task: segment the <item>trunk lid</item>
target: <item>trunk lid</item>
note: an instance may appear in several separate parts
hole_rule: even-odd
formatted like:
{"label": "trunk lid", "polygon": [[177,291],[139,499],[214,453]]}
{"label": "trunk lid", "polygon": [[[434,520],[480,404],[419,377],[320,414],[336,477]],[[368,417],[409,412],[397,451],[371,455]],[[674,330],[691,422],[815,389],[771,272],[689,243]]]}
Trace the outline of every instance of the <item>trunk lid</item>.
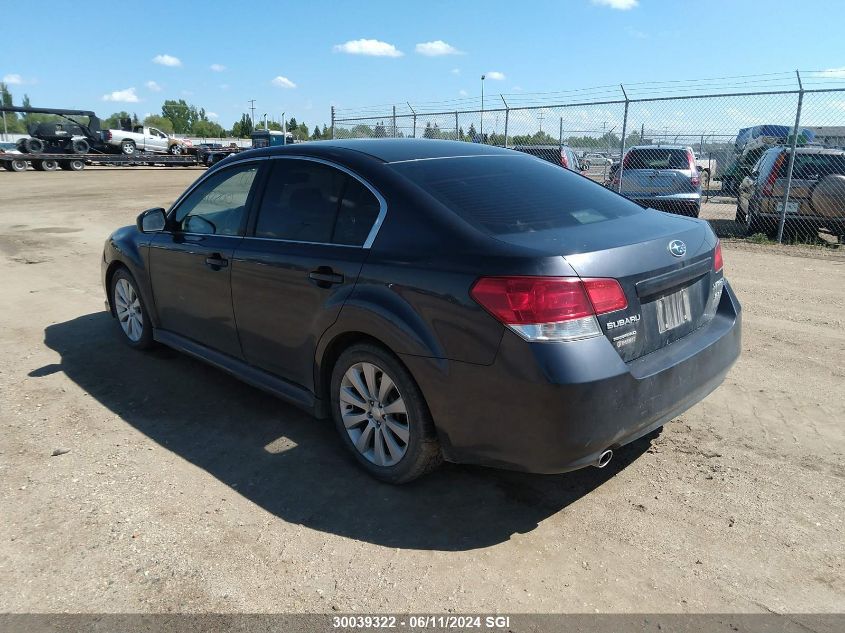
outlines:
{"label": "trunk lid", "polygon": [[[716,241],[706,223],[695,221],[673,222],[646,223],[636,229],[631,225],[631,234],[639,234],[644,229],[645,240],[598,251],[567,255],[566,262],[582,277],[611,277],[618,280],[628,299],[627,309],[598,316],[600,327],[625,361],[630,361],[662,348],[694,331],[712,317],[710,303],[717,274],[713,270],[713,254]],[[662,218],[675,218],[664,214]]]}
{"label": "trunk lid", "polygon": [[[570,227],[565,230],[508,236],[508,241],[561,254],[571,268],[582,278],[613,278],[619,281],[629,303],[626,309],[600,315],[598,319],[602,331],[626,362],[655,351],[689,334],[711,318],[714,284],[722,275],[713,271],[713,258],[716,239],[706,222],[646,209],[643,213],[591,226]],[[686,252],[679,256],[670,252],[670,243],[682,242]],[[674,327],[665,328],[667,322]]]}

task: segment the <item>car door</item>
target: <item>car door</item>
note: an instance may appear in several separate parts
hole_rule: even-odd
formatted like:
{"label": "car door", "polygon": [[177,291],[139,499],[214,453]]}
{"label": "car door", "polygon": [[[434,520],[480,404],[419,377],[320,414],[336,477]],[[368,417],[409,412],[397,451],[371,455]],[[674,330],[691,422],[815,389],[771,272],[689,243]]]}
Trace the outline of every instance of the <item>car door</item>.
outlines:
{"label": "car door", "polygon": [[160,131],[154,128],[149,128],[148,132],[145,136],[145,146],[147,150],[157,151],[158,152],[166,149],[166,136]]}
{"label": "car door", "polygon": [[261,161],[239,163],[212,173],[200,181],[168,213],[168,231],[157,234],[150,245],[150,274],[155,306],[161,328],[235,357],[242,357],[233,315],[231,289],[231,261],[236,247],[243,238],[248,212],[255,194],[257,178]]}
{"label": "car door", "polygon": [[344,169],[321,161],[295,158],[278,158],[272,161],[260,204],[247,235],[236,249],[232,266],[232,295],[236,322],[245,359],[252,364],[296,384],[312,389],[315,348],[320,337],[337,318],[344,302],[351,293],[368,251],[370,236],[385,209],[383,199],[374,190]]}

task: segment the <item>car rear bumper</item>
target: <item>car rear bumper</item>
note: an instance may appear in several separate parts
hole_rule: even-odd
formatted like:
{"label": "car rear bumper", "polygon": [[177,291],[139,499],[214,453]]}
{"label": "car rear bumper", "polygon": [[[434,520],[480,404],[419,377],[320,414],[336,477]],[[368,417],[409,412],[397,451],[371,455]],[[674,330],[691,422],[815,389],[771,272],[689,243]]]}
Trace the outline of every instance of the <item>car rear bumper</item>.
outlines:
{"label": "car rear bumper", "polygon": [[630,363],[625,363],[604,336],[574,342],[529,344],[510,332],[505,333],[495,363],[485,366],[408,356],[401,357],[418,381],[429,405],[446,458],[455,462],[479,464],[540,473],[558,473],[591,465],[604,450],[617,448],[631,442],[684,412],[719,386],[741,351],[741,308],[727,283],[715,317],[707,324],[682,339]]}

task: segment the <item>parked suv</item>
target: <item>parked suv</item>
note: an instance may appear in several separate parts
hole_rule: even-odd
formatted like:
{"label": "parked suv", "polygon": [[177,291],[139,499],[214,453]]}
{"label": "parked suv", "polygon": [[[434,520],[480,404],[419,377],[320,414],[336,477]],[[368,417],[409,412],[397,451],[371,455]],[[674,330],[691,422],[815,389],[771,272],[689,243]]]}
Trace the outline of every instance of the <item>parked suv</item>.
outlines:
{"label": "parked suv", "polygon": [[574,151],[570,148],[566,146],[554,145],[518,145],[511,148],[517,151],[529,154],[565,168],[574,171],[582,171],[582,165]]}
{"label": "parked suv", "polygon": [[[786,206],[785,223],[793,228],[802,228],[815,231],[823,227],[840,236],[845,235],[845,150],[816,147],[796,148],[790,195]],[[773,236],[776,232],[782,211],[790,153],[790,148],[779,146],[765,151],[752,169],[751,174],[744,179],[739,188],[736,221],[745,225],[749,234],[762,233]]]}
{"label": "parked suv", "polygon": [[[625,154],[622,164],[622,168],[616,171],[611,182],[611,188],[642,206],[689,216],[698,217],[701,203],[701,183],[693,152],[690,147],[678,146],[637,146],[629,149]],[[619,184],[620,171],[622,180],[620,188]]]}

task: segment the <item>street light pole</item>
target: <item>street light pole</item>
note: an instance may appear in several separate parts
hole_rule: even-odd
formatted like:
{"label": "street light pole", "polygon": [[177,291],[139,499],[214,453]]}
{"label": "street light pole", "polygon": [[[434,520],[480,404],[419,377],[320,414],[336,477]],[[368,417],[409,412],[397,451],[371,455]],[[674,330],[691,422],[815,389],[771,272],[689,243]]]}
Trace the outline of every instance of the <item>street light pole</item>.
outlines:
{"label": "street light pole", "polygon": [[481,142],[484,143],[483,129],[484,107],[484,81],[487,75],[481,75],[481,105],[480,130]]}

